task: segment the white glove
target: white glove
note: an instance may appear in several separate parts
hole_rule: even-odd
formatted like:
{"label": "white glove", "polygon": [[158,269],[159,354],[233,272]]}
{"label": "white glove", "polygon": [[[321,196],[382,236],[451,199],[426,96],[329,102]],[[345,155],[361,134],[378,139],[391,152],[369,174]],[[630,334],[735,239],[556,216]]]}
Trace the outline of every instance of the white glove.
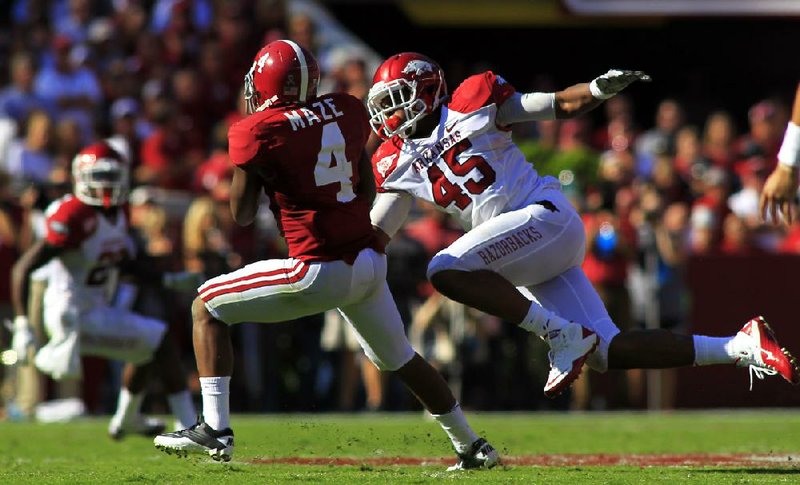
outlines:
{"label": "white glove", "polygon": [[651,81],[650,76],[640,71],[621,70],[611,69],[606,73],[592,80],[590,84],[590,89],[591,93],[595,98],[604,100],[612,97],[617,94],[632,83],[639,80],[648,82]]}
{"label": "white glove", "polygon": [[15,316],[13,323],[13,334],[11,344],[11,349],[17,354],[17,365],[24,365],[28,363],[29,350],[35,349],[35,341],[33,333],[28,322],[28,318],[23,315]]}
{"label": "white glove", "polygon": [[186,271],[181,272],[170,272],[164,273],[162,283],[165,288],[172,289],[178,291],[194,291],[205,281],[205,277],[202,273]]}

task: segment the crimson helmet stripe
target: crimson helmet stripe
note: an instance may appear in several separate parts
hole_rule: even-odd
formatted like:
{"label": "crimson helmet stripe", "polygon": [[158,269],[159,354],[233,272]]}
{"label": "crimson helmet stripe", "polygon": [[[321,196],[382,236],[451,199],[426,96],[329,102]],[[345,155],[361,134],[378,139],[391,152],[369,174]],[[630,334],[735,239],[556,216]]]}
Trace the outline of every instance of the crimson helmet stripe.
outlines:
{"label": "crimson helmet stripe", "polygon": [[299,101],[304,102],[306,101],[308,84],[309,80],[308,77],[308,67],[306,59],[300,46],[294,42],[289,40],[281,40],[292,47],[295,52],[300,64],[301,72],[301,77],[300,88]]}

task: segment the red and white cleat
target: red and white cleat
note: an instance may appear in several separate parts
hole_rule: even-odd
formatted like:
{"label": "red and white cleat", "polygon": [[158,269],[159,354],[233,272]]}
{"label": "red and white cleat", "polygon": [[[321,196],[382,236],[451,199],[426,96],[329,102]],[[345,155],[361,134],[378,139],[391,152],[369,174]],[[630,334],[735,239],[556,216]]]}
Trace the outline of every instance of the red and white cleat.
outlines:
{"label": "red and white cleat", "polygon": [[762,380],[768,375],[780,375],[787,381],[795,385],[800,383],[800,370],[795,359],[788,350],[780,346],[772,330],[763,317],[759,316],[747,322],[737,334],[735,338],[739,340],[741,345],[740,355],[735,362],[738,367],[749,367],[750,375],[750,389],[752,390],[753,375]]}
{"label": "red and white cleat", "polygon": [[548,356],[551,368],[548,376],[548,380],[544,388],[544,395],[549,398],[553,398],[559,395],[577,379],[587,358],[594,352],[599,344],[599,337],[592,331],[575,322],[568,322],[563,327],[549,332],[545,340],[549,343],[550,349]]}

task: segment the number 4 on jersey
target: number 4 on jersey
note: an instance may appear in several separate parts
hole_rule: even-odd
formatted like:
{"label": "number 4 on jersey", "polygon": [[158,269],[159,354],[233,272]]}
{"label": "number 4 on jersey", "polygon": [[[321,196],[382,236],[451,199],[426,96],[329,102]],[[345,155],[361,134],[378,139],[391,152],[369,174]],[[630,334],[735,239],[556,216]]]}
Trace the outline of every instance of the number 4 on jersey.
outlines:
{"label": "number 4 on jersey", "polygon": [[338,123],[334,122],[323,126],[321,146],[314,172],[316,186],[323,186],[339,182],[340,188],[336,195],[339,202],[349,202],[356,198],[352,184],[353,170],[352,163],[346,158],[345,149],[345,141]]}

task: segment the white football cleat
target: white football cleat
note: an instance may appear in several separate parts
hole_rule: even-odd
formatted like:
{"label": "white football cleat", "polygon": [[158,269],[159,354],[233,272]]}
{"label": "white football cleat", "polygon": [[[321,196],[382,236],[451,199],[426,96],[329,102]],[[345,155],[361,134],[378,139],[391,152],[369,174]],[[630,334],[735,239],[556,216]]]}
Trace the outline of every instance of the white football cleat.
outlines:
{"label": "white football cleat", "polygon": [[747,322],[737,334],[735,338],[741,346],[740,354],[736,361],[737,367],[748,367],[750,372],[750,387],[752,391],[753,375],[762,380],[768,375],[779,375],[792,384],[800,384],[800,372],[796,360],[787,349],[780,346],[772,330],[763,317],[759,316]]}
{"label": "white football cleat", "polygon": [[556,397],[569,387],[578,377],[586,360],[596,349],[599,344],[599,337],[591,330],[575,322],[567,322],[561,328],[549,331],[545,339],[551,348],[548,354],[551,367],[544,390],[544,395],[549,398]]}
{"label": "white football cleat", "polygon": [[233,431],[230,427],[217,431],[201,420],[190,428],[170,433],[161,434],[155,437],[154,444],[156,448],[168,454],[175,454],[179,457],[185,457],[190,453],[210,455],[213,460],[227,462],[231,460],[234,447]]}
{"label": "white football cleat", "polygon": [[499,455],[492,445],[488,443],[485,439],[480,438],[475,441],[465,453],[458,453],[459,460],[455,465],[448,467],[447,471],[453,471],[470,469],[491,468],[499,463]]}

